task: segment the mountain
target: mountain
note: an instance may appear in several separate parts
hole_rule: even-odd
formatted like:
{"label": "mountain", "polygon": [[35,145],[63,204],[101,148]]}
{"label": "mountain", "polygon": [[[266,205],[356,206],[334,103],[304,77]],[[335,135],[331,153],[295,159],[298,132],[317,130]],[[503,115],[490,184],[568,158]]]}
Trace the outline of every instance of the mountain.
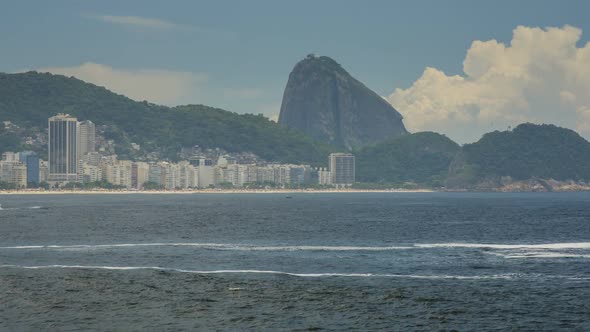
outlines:
{"label": "mountain", "polygon": [[354,78],[335,61],[329,57],[309,55],[308,57],[296,64],[289,77],[284,93],[279,118],[279,123],[299,130],[314,138],[333,145],[351,149],[379,142],[389,138],[399,136],[407,133],[402,121],[402,117],[388,102]]}
{"label": "mountain", "polygon": [[[29,72],[18,74],[8,74],[0,73],[0,121],[10,121],[22,127],[47,128],[47,118],[58,113],[68,113],[81,119],[94,121],[97,125],[108,125],[109,129],[108,135],[118,143],[120,150],[116,153],[126,156],[128,149],[124,148],[132,142],[140,144],[145,151],[159,151],[163,157],[175,159],[181,148],[197,145],[206,148],[220,148],[232,152],[252,152],[267,160],[292,163],[325,164],[329,152],[334,151],[330,146],[316,141],[295,130],[277,124],[260,115],[240,114],[201,105],[193,105],[174,107],[159,106],[146,102],[137,102],[98,86],[84,82],[75,78],[45,73]],[[15,145],[15,137],[0,131],[0,139],[4,139],[11,147]]]}
{"label": "mountain", "polygon": [[514,186],[514,182],[521,182],[518,186],[540,185],[550,191],[552,186],[549,181],[570,181],[577,182],[590,181],[590,143],[574,131],[552,125],[537,125],[528,123],[522,124],[510,131],[497,131],[485,134],[478,142],[464,145],[461,151],[456,157],[450,167],[447,186],[457,188],[472,188],[479,189],[498,188],[506,186]]}
{"label": "mountain", "polygon": [[383,142],[373,146],[366,147],[356,152],[357,168],[357,180],[363,182],[393,184],[400,185],[408,182],[427,187],[439,187],[444,185],[450,163],[461,149],[459,145],[443,135],[431,132],[421,132],[406,135]]}

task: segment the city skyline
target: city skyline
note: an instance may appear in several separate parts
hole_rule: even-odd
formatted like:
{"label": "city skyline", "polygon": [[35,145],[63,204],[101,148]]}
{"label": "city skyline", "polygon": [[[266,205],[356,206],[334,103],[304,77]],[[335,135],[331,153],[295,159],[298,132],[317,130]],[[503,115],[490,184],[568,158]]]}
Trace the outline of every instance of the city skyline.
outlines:
{"label": "city skyline", "polygon": [[[326,187],[347,188],[355,183],[354,166],[354,157],[350,154],[332,154],[328,156],[329,171],[315,169],[308,165],[282,164],[270,161],[240,164],[228,154],[221,154],[216,161],[201,155],[194,155],[185,160],[174,162],[163,160],[149,162],[118,159],[116,154],[111,154],[101,147],[101,152],[96,152],[96,125],[90,120],[80,120],[68,114],[61,113],[49,118],[47,131],[48,161],[44,162],[32,151],[4,152],[0,164],[0,182],[14,184],[16,189],[34,188],[55,189],[73,189],[95,184],[115,189],[133,190],[158,189],[166,190],[247,188],[285,188],[313,186],[315,184]],[[321,171],[323,178],[317,178]]]}

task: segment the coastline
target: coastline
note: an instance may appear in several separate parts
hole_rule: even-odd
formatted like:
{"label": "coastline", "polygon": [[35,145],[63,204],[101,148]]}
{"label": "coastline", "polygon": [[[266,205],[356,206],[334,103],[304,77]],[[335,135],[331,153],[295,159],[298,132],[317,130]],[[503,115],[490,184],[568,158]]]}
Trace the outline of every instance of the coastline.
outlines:
{"label": "coastline", "polygon": [[403,189],[378,190],[360,189],[323,189],[319,190],[313,189],[279,189],[265,190],[261,189],[227,190],[216,190],[207,189],[203,190],[180,190],[176,191],[170,190],[136,190],[138,191],[130,190],[57,190],[53,191],[37,190],[4,190],[0,191],[0,195],[54,195],[77,194],[113,194],[117,195],[136,194],[150,195],[161,194],[226,194],[285,194],[314,193],[421,193],[440,192],[436,190],[426,189],[413,189],[409,190]]}

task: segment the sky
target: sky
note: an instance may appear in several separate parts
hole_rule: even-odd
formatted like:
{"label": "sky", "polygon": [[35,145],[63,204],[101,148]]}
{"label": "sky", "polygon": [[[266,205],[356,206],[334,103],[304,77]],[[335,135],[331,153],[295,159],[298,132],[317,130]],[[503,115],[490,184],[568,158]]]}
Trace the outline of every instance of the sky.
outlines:
{"label": "sky", "polygon": [[208,105],[240,113],[261,113],[276,120],[289,73],[296,63],[310,53],[332,57],[355,77],[389,101],[404,117],[404,122],[410,131],[438,131],[461,143],[474,142],[486,131],[503,130],[523,122],[551,123],[573,129],[590,139],[590,19],[590,1],[503,0],[491,1],[376,1],[318,0],[280,1],[276,0],[218,1],[83,0],[17,1],[0,0],[0,71],[12,73],[33,70],[75,76],[132,98],[171,106],[191,103]]}

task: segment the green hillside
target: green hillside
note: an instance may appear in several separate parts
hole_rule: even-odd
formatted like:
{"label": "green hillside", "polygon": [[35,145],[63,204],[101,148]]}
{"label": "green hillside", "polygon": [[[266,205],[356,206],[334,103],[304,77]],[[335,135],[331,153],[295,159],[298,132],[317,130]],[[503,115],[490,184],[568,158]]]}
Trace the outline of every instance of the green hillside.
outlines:
{"label": "green hillside", "polygon": [[[254,153],[267,160],[285,162],[299,163],[326,164],[327,154],[333,149],[327,145],[316,141],[294,130],[279,125],[260,115],[239,114],[201,105],[191,105],[170,108],[145,102],[137,102],[101,87],[72,78],[44,73],[29,72],[20,74],[8,74],[0,73],[0,121],[10,121],[22,127],[34,127],[45,128],[49,117],[59,113],[68,113],[84,120],[88,119],[99,125],[109,125],[109,136],[117,141],[134,142],[140,144],[147,151],[160,150],[167,158],[174,159],[181,147],[188,147],[196,145],[206,148],[214,148],[218,147],[231,152],[246,151]],[[15,138],[11,136],[6,138],[13,146]],[[126,151],[117,151],[124,155]]]}
{"label": "green hillside", "polygon": [[373,146],[367,147],[357,152],[357,179],[362,182],[400,184],[411,182],[423,186],[442,186],[446,177],[450,163],[460,149],[459,145],[443,135],[431,132],[423,132],[410,134],[386,141]]}
{"label": "green hillside", "polygon": [[590,181],[590,143],[574,131],[552,125],[521,124],[512,131],[497,131],[485,134],[478,142],[464,145],[462,152],[453,163],[450,171],[449,184],[455,187],[468,187],[480,181],[505,176],[509,176],[515,180],[524,180],[534,178],[562,180]]}

